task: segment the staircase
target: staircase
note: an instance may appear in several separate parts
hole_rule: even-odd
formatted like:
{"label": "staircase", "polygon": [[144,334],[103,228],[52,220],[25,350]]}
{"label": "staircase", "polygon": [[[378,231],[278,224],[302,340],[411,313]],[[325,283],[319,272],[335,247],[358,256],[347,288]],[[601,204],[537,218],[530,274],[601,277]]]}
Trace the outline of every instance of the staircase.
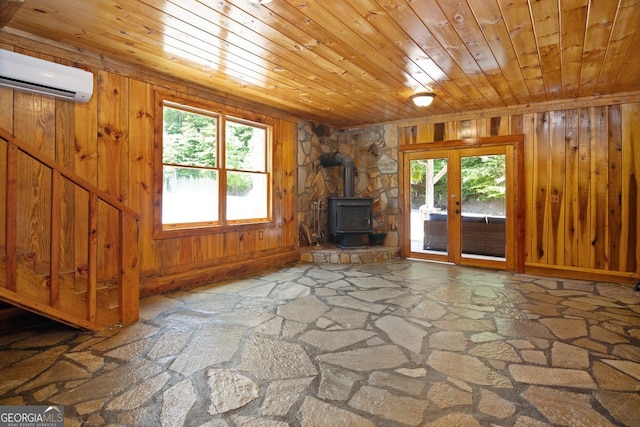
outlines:
{"label": "staircase", "polygon": [[102,330],[118,324],[129,324],[138,320],[139,304],[138,230],[139,216],[120,201],[40,153],[0,127],[0,219],[5,223],[0,233],[0,300],[15,306],[82,329]]}

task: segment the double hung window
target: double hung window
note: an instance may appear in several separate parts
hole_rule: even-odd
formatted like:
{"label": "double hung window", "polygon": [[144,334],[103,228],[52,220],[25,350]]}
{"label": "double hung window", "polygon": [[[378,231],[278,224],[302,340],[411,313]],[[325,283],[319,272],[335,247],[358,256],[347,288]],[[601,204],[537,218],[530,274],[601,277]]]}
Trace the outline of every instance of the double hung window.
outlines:
{"label": "double hung window", "polygon": [[203,108],[172,101],[164,100],[162,104],[162,133],[161,137],[162,169],[161,202],[155,204],[162,206],[155,222],[161,224],[162,231],[197,229],[214,229],[269,221],[270,211],[270,140],[271,128],[266,125]]}

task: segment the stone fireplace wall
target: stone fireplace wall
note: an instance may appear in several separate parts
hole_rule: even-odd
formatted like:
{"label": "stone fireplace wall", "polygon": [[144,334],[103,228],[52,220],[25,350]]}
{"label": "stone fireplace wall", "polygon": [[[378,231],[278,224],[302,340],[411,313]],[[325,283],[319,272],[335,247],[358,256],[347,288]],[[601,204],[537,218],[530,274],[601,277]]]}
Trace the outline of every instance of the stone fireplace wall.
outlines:
{"label": "stone fireplace wall", "polygon": [[[309,237],[315,241],[319,229],[326,236],[327,224],[326,197],[343,196],[343,166],[321,167],[319,160],[320,154],[337,151],[352,156],[355,164],[355,183],[354,196],[359,197],[373,197],[373,223],[375,231],[386,231],[385,246],[398,246],[399,198],[399,177],[397,125],[374,125],[358,129],[340,130],[302,121],[298,125],[297,146],[298,178],[297,217],[300,233],[300,245],[309,245]],[[316,214],[318,206],[321,210],[319,215]]]}

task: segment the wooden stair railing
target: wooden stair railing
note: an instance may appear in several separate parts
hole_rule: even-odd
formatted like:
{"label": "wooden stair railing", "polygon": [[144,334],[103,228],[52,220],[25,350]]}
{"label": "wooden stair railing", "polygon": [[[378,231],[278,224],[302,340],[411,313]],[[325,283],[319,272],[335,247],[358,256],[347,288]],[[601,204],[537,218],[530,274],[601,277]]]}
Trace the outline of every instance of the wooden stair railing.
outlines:
{"label": "wooden stair railing", "polygon": [[[138,320],[139,312],[138,214],[118,200],[36,150],[7,131],[0,127],[0,142],[6,142],[5,208],[4,261],[0,253],[0,300],[73,326],[91,330],[101,330],[117,324],[129,324]],[[50,198],[48,253],[43,255],[48,259],[48,274],[46,280],[38,279],[35,272],[29,272],[29,263],[20,261],[18,242],[18,200],[19,196],[18,173],[19,157],[22,153],[35,161],[51,173],[50,195],[37,195]],[[81,270],[84,276],[82,286],[68,283],[61,271],[61,225],[63,188],[69,183],[87,195],[88,224],[82,226],[88,230],[85,243],[86,261]],[[102,222],[98,219],[106,211],[115,219],[109,225],[117,224],[118,231],[116,247],[111,249],[117,259],[101,260],[98,245],[99,236],[108,221]],[[110,267],[116,277],[98,277],[99,262],[118,264]],[[116,291],[112,285],[99,287],[101,282],[117,283]]]}

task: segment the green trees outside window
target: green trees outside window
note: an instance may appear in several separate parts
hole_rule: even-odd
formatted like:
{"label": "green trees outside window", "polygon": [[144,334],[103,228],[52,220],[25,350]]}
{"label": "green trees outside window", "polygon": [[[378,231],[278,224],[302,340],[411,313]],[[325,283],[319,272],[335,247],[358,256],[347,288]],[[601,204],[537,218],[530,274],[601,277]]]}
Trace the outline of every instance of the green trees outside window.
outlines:
{"label": "green trees outside window", "polygon": [[197,225],[222,225],[229,221],[266,219],[268,214],[268,166],[267,161],[268,139],[268,127],[172,103],[165,102],[163,109],[162,157],[163,167],[162,224]]}

